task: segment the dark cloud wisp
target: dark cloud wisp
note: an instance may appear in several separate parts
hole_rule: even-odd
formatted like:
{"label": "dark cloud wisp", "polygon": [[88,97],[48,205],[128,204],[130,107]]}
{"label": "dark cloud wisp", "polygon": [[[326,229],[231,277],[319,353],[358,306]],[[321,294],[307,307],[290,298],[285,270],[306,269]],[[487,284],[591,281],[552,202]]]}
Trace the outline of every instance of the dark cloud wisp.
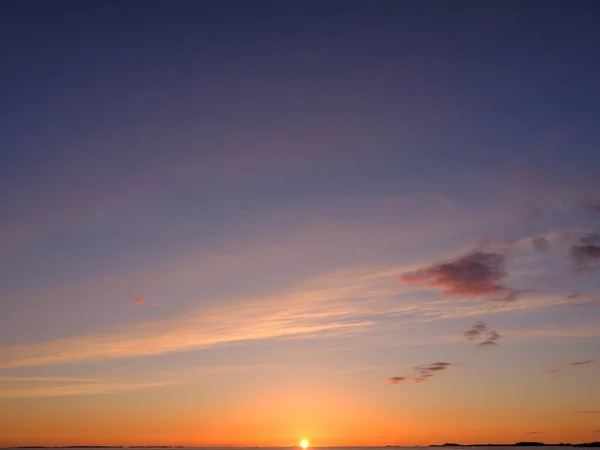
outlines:
{"label": "dark cloud wisp", "polygon": [[590,364],[596,361],[594,360],[586,360],[582,361],[579,361],[573,362],[569,365],[576,366],[585,365]]}
{"label": "dark cloud wisp", "polygon": [[417,374],[416,376],[408,377],[401,376],[391,377],[386,380],[392,384],[398,384],[404,382],[421,383],[428,380],[432,377],[437,373],[446,369],[453,364],[445,362],[435,362],[430,364],[418,366],[415,367]]}
{"label": "dark cloud wisp", "polygon": [[397,377],[391,377],[387,379],[388,382],[392,384],[396,384],[404,382],[409,381],[409,378],[396,376]]}
{"label": "dark cloud wisp", "polygon": [[478,344],[479,346],[484,347],[492,347],[499,346],[498,341],[502,337],[498,332],[491,330],[486,337],[486,340]]}
{"label": "dark cloud wisp", "polygon": [[471,328],[462,333],[464,337],[470,340],[475,340],[479,339],[482,335],[488,331],[486,324],[481,321],[477,321]]}
{"label": "dark cloud wisp", "polygon": [[596,213],[600,213],[600,198],[596,198],[596,199],[588,201],[585,205],[585,210],[589,212]]}
{"label": "dark cloud wisp", "polygon": [[549,243],[547,238],[543,237],[536,237],[532,239],[532,244],[535,249],[541,251],[545,251],[549,247]]}
{"label": "dark cloud wisp", "polygon": [[477,345],[484,347],[493,347],[499,345],[497,341],[502,337],[499,333],[495,331],[490,329],[485,323],[481,321],[477,321],[474,325],[463,333],[464,337],[470,340],[483,340]]}
{"label": "dark cloud wisp", "polygon": [[593,233],[589,233],[581,237],[577,243],[571,247],[570,254],[570,258],[576,271],[580,271],[600,267],[600,233],[594,232]]}

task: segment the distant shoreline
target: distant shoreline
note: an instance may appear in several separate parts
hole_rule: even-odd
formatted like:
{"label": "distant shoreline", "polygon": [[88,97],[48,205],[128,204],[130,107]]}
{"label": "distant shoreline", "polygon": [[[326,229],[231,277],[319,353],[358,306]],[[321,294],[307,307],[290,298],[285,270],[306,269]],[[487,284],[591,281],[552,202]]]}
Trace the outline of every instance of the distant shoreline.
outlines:
{"label": "distant shoreline", "polygon": [[540,442],[532,442],[526,441],[524,442],[519,442],[512,444],[460,444],[456,443],[434,444],[428,446],[431,447],[525,447],[527,446],[534,447],[600,447],[600,442],[581,443],[575,444],[568,443],[548,444]]}

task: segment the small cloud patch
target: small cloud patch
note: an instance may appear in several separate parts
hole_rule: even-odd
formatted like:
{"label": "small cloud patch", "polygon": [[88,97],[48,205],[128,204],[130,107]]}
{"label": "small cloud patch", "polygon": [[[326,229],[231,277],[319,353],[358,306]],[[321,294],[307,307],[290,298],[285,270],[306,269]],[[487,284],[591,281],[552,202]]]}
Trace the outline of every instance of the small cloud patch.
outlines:
{"label": "small cloud patch", "polygon": [[575,271],[579,272],[600,267],[600,233],[594,232],[580,237],[578,242],[570,248],[570,257]]}
{"label": "small cloud patch", "polygon": [[482,347],[494,347],[499,346],[498,341],[502,336],[496,331],[490,329],[485,323],[481,321],[477,321],[471,328],[462,333],[464,337],[470,340],[477,341],[479,340],[482,341],[477,344]]}
{"label": "small cloud patch", "polygon": [[532,244],[535,249],[543,252],[547,250],[549,246],[549,243],[547,238],[543,237],[537,237],[532,239]]}
{"label": "small cloud patch", "polygon": [[387,382],[391,384],[398,384],[404,382],[409,381],[409,378],[405,377],[401,377],[395,376],[397,377],[391,377],[387,379]]}

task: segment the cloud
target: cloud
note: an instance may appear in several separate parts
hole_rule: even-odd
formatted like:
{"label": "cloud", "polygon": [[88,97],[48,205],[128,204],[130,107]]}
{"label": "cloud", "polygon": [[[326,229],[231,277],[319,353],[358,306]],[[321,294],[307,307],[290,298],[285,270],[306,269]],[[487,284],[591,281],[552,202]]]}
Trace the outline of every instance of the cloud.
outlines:
{"label": "cloud", "polygon": [[576,366],[585,365],[590,364],[596,361],[594,360],[586,360],[582,361],[579,361],[573,362],[569,365]]}
{"label": "cloud", "polygon": [[561,372],[563,369],[574,366],[576,367],[579,366],[585,366],[591,364],[595,362],[595,360],[583,360],[581,361],[576,361],[568,363],[563,363],[553,369],[549,370],[548,373],[552,374]]}
{"label": "cloud", "polygon": [[477,321],[472,327],[464,332],[463,331],[463,336],[470,340],[475,340],[481,337],[481,335],[488,331],[488,329],[486,325],[481,321]]}
{"label": "cloud", "polygon": [[576,271],[580,271],[596,267],[600,261],[600,233],[592,232],[580,237],[579,242],[571,247],[570,254],[570,258]]}
{"label": "cloud", "polygon": [[[538,328],[529,328],[504,332],[504,334],[516,338],[523,337],[544,338],[561,338],[559,339],[570,338],[581,339],[596,338],[600,338],[600,323],[597,319],[590,322],[564,327],[550,326],[546,326]],[[562,366],[568,366],[571,365],[567,363]]]}
{"label": "cloud", "polygon": [[597,198],[593,200],[590,200],[584,205],[584,209],[589,212],[598,213],[600,213],[600,198]]}
{"label": "cloud", "polygon": [[435,362],[430,364],[418,366],[414,367],[418,375],[411,377],[398,376],[387,378],[388,382],[392,384],[396,384],[404,382],[421,383],[428,380],[441,371],[445,370],[453,364],[445,362]]}
{"label": "cloud", "polygon": [[397,376],[395,377],[391,377],[387,379],[387,382],[391,384],[396,384],[408,381],[410,381],[410,379],[406,377],[401,377]]}
{"label": "cloud", "polygon": [[399,267],[370,267],[366,269],[350,269],[307,280],[286,290],[269,295],[218,302],[203,299],[203,306],[187,310],[178,315],[152,321],[127,324],[101,333],[76,336],[43,342],[0,347],[0,368],[35,366],[90,360],[98,360],[160,354],[196,350],[229,343],[254,340],[351,335],[370,327],[377,316],[414,315],[423,306],[419,303],[399,305],[389,300],[399,293],[395,279]]}
{"label": "cloud", "polygon": [[497,342],[502,336],[497,332],[488,328],[488,327],[485,323],[481,321],[477,321],[471,328],[463,332],[463,336],[470,340],[476,340],[485,339],[477,345],[484,347],[495,346],[499,345]]}
{"label": "cloud", "polygon": [[79,383],[94,382],[99,380],[87,378],[69,377],[59,377],[27,376],[0,376],[0,381],[7,381],[30,382],[66,382]]}
{"label": "cloud", "polygon": [[[198,298],[199,305],[156,320],[124,324],[92,334],[83,334],[42,342],[0,346],[0,368],[25,367],[154,355],[197,350],[237,342],[271,339],[291,339],[351,336],[364,332],[381,333],[382,328],[373,324],[408,328],[436,321],[541,308],[566,303],[564,298],[558,299],[554,296],[530,296],[518,302],[487,303],[424,295],[415,296],[408,286],[404,291],[397,281],[397,274],[417,269],[421,264],[406,266],[371,266],[338,270],[305,280],[273,294],[235,299],[219,298]],[[598,328],[568,330],[568,336],[597,336]],[[406,340],[403,345],[422,345],[423,341],[413,337]],[[439,342],[436,337],[428,336],[425,342],[432,343]],[[556,336],[556,330],[548,329],[549,336]],[[534,332],[528,329],[525,334]]]}
{"label": "cloud", "polygon": [[505,268],[505,256],[499,253],[476,251],[449,262],[438,263],[426,268],[407,273],[401,276],[401,282],[421,284],[440,289],[447,296],[476,297],[486,297],[499,301],[510,301],[515,299],[520,291],[506,287],[500,283],[507,275]]}
{"label": "cloud", "polygon": [[416,368],[421,376],[432,376],[434,372],[436,372],[444,370],[452,364],[445,362],[435,362],[427,365],[417,366]]}
{"label": "cloud", "polygon": [[145,297],[138,297],[134,299],[134,303],[137,305],[144,305],[146,300]]}
{"label": "cloud", "polygon": [[486,340],[478,344],[480,346],[484,347],[488,347],[499,346],[498,342],[497,341],[502,337],[498,332],[491,330],[490,331],[486,336]]}
{"label": "cloud", "polygon": [[547,250],[547,249],[549,245],[548,239],[544,237],[536,237],[532,239],[532,243],[533,247],[537,250],[543,251]]}
{"label": "cloud", "polygon": [[63,385],[54,385],[31,388],[15,389],[0,389],[0,398],[27,397],[45,397],[106,394],[123,391],[162,386],[170,384],[168,381],[154,381],[156,382],[120,383],[79,383]]}

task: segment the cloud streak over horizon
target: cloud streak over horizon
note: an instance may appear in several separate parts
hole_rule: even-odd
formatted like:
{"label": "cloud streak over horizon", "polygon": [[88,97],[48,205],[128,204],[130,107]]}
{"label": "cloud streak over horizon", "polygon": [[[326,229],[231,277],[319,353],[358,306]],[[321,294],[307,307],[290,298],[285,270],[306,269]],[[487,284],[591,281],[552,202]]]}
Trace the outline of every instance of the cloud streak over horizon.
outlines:
{"label": "cloud streak over horizon", "polygon": [[[568,304],[568,300],[549,297],[531,297],[518,302],[502,302],[492,309],[479,302],[459,301],[449,298],[427,300],[414,297],[394,280],[403,267],[385,266],[338,270],[305,280],[289,289],[276,294],[227,302],[190,310],[183,314],[159,320],[135,323],[111,329],[104,333],[77,336],[30,344],[17,344],[0,348],[0,369],[66,363],[80,361],[155,355],[200,349],[240,341],[327,336],[351,335],[373,329],[377,321],[394,319],[399,325],[413,325],[483,314],[509,312]],[[489,329],[488,346],[493,346],[501,336]],[[538,331],[540,336],[544,336],[544,329]],[[547,336],[557,335],[555,331]]]}
{"label": "cloud streak over horizon", "polygon": [[4,389],[0,388],[0,398],[42,397],[74,396],[87,395],[99,395],[125,391],[164,386],[166,386],[172,383],[165,381],[153,381],[151,382],[133,382],[129,383],[109,382],[79,383],[70,384],[50,385],[35,387]]}

